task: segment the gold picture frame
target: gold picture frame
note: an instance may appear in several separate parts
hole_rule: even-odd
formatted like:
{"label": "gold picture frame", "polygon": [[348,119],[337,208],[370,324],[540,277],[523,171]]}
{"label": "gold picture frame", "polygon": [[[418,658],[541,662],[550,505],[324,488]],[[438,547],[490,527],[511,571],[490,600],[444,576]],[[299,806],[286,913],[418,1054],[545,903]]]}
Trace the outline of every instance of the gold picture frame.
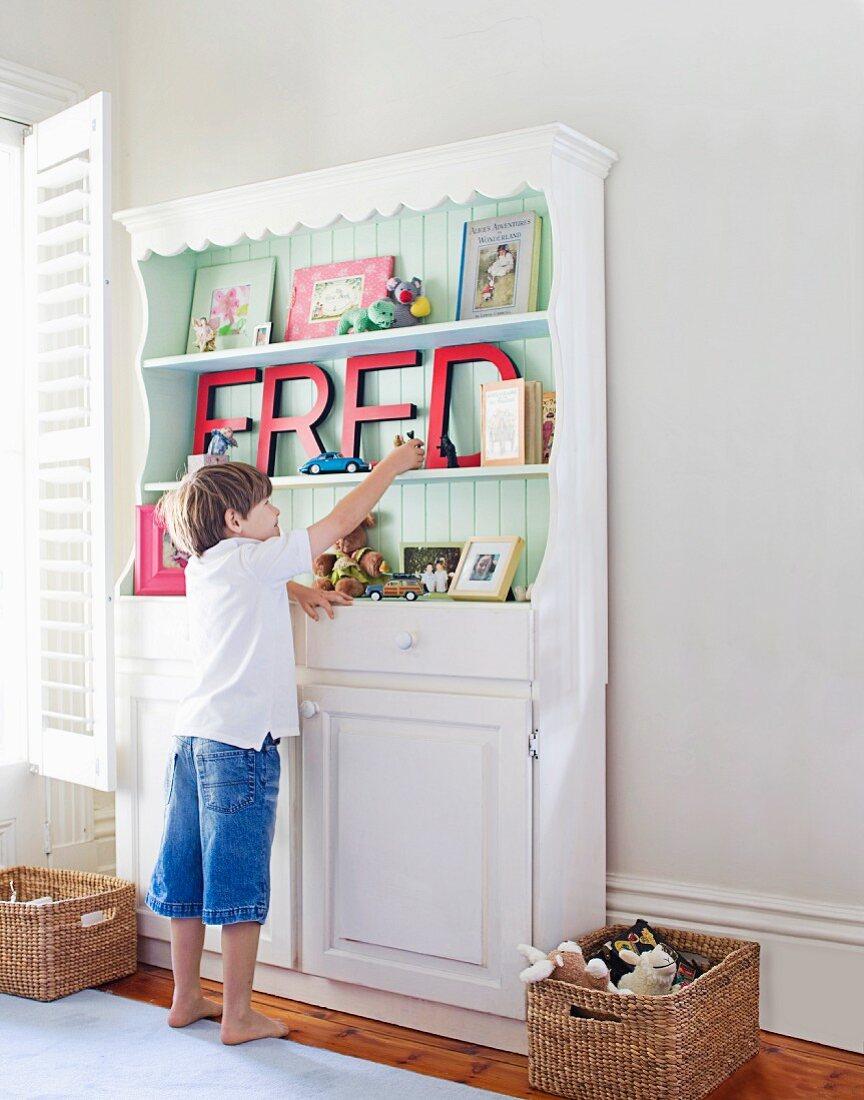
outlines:
{"label": "gold picture frame", "polygon": [[520,536],[493,536],[485,537],[475,536],[467,539],[448,593],[452,599],[496,601],[506,601],[525,543]]}

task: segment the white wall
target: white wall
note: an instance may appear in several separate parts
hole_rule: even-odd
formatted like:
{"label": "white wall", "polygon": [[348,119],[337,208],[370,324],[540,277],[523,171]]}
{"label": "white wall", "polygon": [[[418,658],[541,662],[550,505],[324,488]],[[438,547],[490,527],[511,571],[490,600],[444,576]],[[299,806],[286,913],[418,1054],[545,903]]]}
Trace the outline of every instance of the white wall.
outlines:
{"label": "white wall", "polygon": [[[609,745],[609,869],[616,874],[850,907],[864,905],[860,850],[864,639],[864,485],[864,6],[856,0],[663,0],[649,5],[632,0],[535,0],[530,15],[514,0],[483,6],[443,0],[428,9],[386,3],[153,0],[114,7],[115,28],[106,57],[105,23],[80,53],[68,45],[69,20],[55,26],[44,12],[82,5],[19,3],[21,27],[0,37],[0,54],[84,83],[89,92],[116,78],[117,208],[557,119],[616,149],[622,158],[608,181],[608,263],[611,645]],[[127,276],[115,355],[117,437],[136,444],[120,458],[118,568],[132,539],[132,482],[140,457],[142,415],[132,377],[139,311]]]}
{"label": "white wall", "polygon": [[[121,204],[134,205],[560,118],[621,154],[608,186],[610,532],[611,536],[610,867],[614,872],[864,905],[864,875],[860,875],[861,776],[853,764],[864,712],[862,603],[864,426],[864,160],[864,10],[860,4],[775,0],[568,3],[499,1],[490,9],[446,0],[425,13],[388,3],[255,3],[154,1],[129,6],[120,25]],[[140,410],[132,404],[117,409],[128,439],[140,422]],[[119,349],[120,370],[132,371],[132,343]]]}

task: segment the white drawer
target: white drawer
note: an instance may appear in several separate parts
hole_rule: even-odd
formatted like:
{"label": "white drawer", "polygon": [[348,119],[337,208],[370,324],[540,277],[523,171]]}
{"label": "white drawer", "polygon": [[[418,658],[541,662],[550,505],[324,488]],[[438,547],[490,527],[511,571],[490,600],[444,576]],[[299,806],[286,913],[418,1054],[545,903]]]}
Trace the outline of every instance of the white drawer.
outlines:
{"label": "white drawer", "polygon": [[335,619],[306,623],[306,664],[309,669],[390,673],[529,681],[533,676],[532,616],[528,604],[472,605],[434,601],[378,603],[356,600],[352,606],[335,609]]}

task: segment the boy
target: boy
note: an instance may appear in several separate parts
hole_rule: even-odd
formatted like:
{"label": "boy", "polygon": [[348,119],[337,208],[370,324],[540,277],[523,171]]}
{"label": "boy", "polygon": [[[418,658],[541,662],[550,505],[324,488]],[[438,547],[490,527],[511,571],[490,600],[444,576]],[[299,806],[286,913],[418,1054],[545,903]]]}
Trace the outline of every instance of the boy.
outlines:
{"label": "boy", "polygon": [[[422,466],[425,452],[421,440],[410,440],[390,452],[322,521],[284,536],[277,525],[279,510],[270,503],[271,480],[257,468],[238,462],[200,467],[160,502],[161,515],[176,546],[191,555],[186,569],[187,605],[196,682],[180,704],[174,726],[175,737],[165,781],[166,805],[163,839],[146,901],[152,910],[171,919],[171,949],[175,988],[168,1024],[176,1028],[221,1013],[221,1039],[226,1045],[288,1034],[282,1024],[251,1010],[252,981],[261,924],[266,920],[270,891],[269,865],[280,771],[278,738],[299,734],[287,585],[306,613],[317,620],[319,606],[332,618],[331,603],[351,603],[346,596],[307,589],[290,581],[293,576],[312,571],[312,559],[361,522],[399,473]],[[206,924],[222,925],[223,1006],[204,998],[200,982],[200,964]]]}

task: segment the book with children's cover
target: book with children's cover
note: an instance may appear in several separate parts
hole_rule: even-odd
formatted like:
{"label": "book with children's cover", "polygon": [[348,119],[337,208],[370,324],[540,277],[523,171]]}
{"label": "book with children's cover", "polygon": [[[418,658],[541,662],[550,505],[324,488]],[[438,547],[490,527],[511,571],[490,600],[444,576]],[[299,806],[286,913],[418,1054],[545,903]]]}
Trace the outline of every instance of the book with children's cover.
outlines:
{"label": "book with children's cover", "polygon": [[534,311],[537,306],[542,219],[533,211],[468,222],[464,225],[456,320]]}

